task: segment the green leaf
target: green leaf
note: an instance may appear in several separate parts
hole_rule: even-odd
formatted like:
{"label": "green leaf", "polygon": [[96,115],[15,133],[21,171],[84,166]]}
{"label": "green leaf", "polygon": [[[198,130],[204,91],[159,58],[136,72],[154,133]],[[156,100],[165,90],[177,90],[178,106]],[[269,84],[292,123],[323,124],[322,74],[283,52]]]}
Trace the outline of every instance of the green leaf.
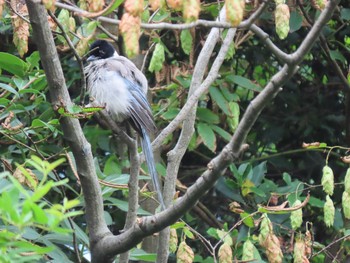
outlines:
{"label": "green leaf", "polygon": [[346,20],[350,20],[350,8],[342,8],[340,12],[341,18],[341,19]]}
{"label": "green leaf", "polygon": [[232,82],[240,86],[241,87],[257,92],[259,92],[263,89],[262,88],[254,83],[250,80],[244,77],[236,75],[232,75],[234,76],[227,76],[227,80],[228,79]]}
{"label": "green leaf", "polygon": [[45,224],[49,221],[48,220],[47,216],[43,209],[36,204],[34,203],[32,203],[31,206],[32,212],[33,210],[34,219],[40,224]]}
{"label": "green leaf", "polygon": [[231,140],[232,136],[232,135],[220,127],[215,125],[210,125],[211,128],[226,141],[229,142]]}
{"label": "green leaf", "polygon": [[322,200],[318,198],[311,196],[309,200],[308,204],[314,207],[323,208],[325,202]]}
{"label": "green leaf", "polygon": [[256,227],[255,226],[254,221],[252,217],[249,213],[244,212],[240,214],[240,218],[243,219],[243,223],[249,227],[250,228]]}
{"label": "green leaf", "polygon": [[55,161],[48,164],[47,167],[47,172],[51,172],[53,170],[61,164],[65,162],[66,160],[65,158],[61,158],[57,160],[55,160]]}
{"label": "green leaf", "polygon": [[206,108],[199,108],[201,107],[197,108],[197,118],[201,121],[202,121],[213,124],[218,124],[220,121],[218,116],[210,110]]}
{"label": "green leaf", "polygon": [[107,160],[104,168],[103,173],[108,176],[111,175],[116,174],[120,174],[122,171],[117,159],[116,155],[111,155]]}
{"label": "green leaf", "polygon": [[261,183],[261,182],[265,176],[266,172],[267,172],[266,161],[263,162],[253,168],[252,173],[249,174],[247,178],[252,181],[255,185],[255,186],[259,186]]}
{"label": "green leaf", "polygon": [[225,57],[225,60],[229,60],[232,59],[235,54],[235,44],[233,43],[232,42],[229,46],[228,50]]}
{"label": "green leaf", "polygon": [[291,182],[291,177],[288,173],[284,172],[283,175],[283,179],[286,183],[287,185],[291,185],[292,181]]}
{"label": "green leaf", "polygon": [[20,97],[18,92],[12,87],[6,84],[2,83],[0,83],[0,88],[4,89],[13,94],[18,98]]}
{"label": "green leaf", "polygon": [[175,223],[170,226],[170,228],[176,229],[180,229],[185,227],[186,224],[183,222],[178,221],[178,222]]}
{"label": "green leaf", "polygon": [[140,249],[135,249],[131,251],[130,256],[130,260],[137,261],[154,262],[156,262],[157,257],[156,254],[152,253],[149,253],[144,251]]}
{"label": "green leaf", "polygon": [[237,102],[232,101],[228,104],[230,112],[230,115],[227,116],[227,122],[232,132],[234,132],[238,126],[239,122],[240,112],[240,108],[238,103]]}
{"label": "green leaf", "polygon": [[217,104],[223,112],[227,115],[231,115],[230,112],[228,105],[228,101],[225,98],[220,90],[216,87],[213,86],[209,88],[209,92],[211,97]]}
{"label": "green leaf", "polygon": [[109,14],[111,13],[119,7],[123,1],[124,0],[114,0],[112,5],[103,13],[104,16]]}
{"label": "green leaf", "polygon": [[234,245],[233,244],[233,242],[231,237],[228,233],[228,232],[218,229],[217,232],[217,236],[218,234],[219,238],[224,240],[224,243],[226,243],[230,246]]}
{"label": "green leaf", "polygon": [[260,189],[255,187],[251,187],[250,190],[256,195],[262,197],[266,197],[266,195],[264,191]]}
{"label": "green leaf", "polygon": [[343,63],[345,64],[346,62],[346,58],[337,50],[330,50],[330,56],[332,59],[333,60],[338,60]]}
{"label": "green leaf", "polygon": [[167,120],[171,120],[175,118],[180,111],[180,109],[176,108],[171,108],[160,116],[163,116],[161,117]]}
{"label": "green leaf", "polygon": [[37,202],[38,201],[43,197],[49,192],[53,185],[53,181],[48,181],[47,183],[41,186],[39,186],[31,197],[31,201],[33,202]]}
{"label": "green leaf", "polygon": [[13,55],[8,53],[0,52],[0,68],[9,72],[10,73],[20,77],[24,77],[29,67],[24,61]]}
{"label": "green leaf", "polygon": [[163,44],[157,43],[151,59],[149,67],[149,71],[152,72],[158,72],[162,69],[163,65],[163,63],[165,60],[165,54]]}
{"label": "green leaf", "polygon": [[253,192],[252,189],[252,188],[256,186],[255,185],[253,182],[248,179],[246,179],[243,183],[241,187],[242,188],[241,190],[242,194],[244,197]]}
{"label": "green leaf", "polygon": [[186,236],[187,237],[191,239],[194,239],[194,235],[193,234],[188,228],[189,227],[185,227],[184,226],[183,231]]}
{"label": "green leaf", "polygon": [[31,68],[39,68],[39,66],[40,56],[38,51],[34,51],[30,56],[26,58],[26,61],[30,64]]}
{"label": "green leaf", "polygon": [[213,152],[215,152],[216,148],[216,138],[214,133],[212,129],[208,124],[204,123],[199,123],[197,126],[198,133],[201,138],[202,138],[204,145],[205,145]]}
{"label": "green leaf", "polygon": [[303,17],[300,13],[296,11],[292,11],[290,15],[290,32],[294,32],[300,29],[302,25]]}
{"label": "green leaf", "polygon": [[189,55],[192,49],[193,43],[193,39],[191,34],[189,30],[182,30],[180,34],[181,46],[185,54]]}

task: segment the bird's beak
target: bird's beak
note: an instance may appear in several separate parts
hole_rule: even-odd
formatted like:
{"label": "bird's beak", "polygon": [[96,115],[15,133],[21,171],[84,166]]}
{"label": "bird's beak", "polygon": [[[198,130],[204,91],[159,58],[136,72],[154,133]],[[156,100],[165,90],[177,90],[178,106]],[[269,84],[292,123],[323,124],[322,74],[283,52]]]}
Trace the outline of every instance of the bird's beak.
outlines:
{"label": "bird's beak", "polygon": [[93,61],[98,59],[96,56],[92,55],[87,58],[87,62]]}

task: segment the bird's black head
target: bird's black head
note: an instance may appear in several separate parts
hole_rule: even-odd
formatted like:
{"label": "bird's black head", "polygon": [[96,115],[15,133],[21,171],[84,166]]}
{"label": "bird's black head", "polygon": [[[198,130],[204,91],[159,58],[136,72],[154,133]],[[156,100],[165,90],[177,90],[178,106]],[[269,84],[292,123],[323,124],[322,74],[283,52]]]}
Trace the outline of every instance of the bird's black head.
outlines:
{"label": "bird's black head", "polygon": [[89,56],[87,60],[90,61],[100,59],[104,59],[112,57],[114,54],[115,50],[113,46],[111,44],[104,40],[96,40],[96,41],[92,43],[90,47]]}

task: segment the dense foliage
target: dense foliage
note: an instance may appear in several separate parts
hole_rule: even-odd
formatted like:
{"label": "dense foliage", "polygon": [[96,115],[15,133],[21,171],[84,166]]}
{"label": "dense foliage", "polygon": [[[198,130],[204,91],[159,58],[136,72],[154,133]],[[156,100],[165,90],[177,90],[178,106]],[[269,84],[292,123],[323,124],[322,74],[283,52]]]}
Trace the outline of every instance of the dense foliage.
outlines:
{"label": "dense foliage", "polygon": [[[348,75],[350,56],[350,6],[347,0],[342,0],[332,19],[323,30],[322,36],[300,65],[298,72],[284,85],[283,89],[257,120],[247,138],[248,149],[240,156],[239,162],[232,163],[211,191],[203,196],[199,203],[178,222],[171,226],[170,249],[170,261],[176,257],[179,262],[228,262],[231,257],[244,260],[255,259],[259,262],[293,262],[323,262],[328,259],[343,262],[349,258],[350,178],[348,153],[350,140],[350,81]],[[0,151],[2,164],[0,178],[0,262],[30,262],[34,260],[64,262],[83,262],[89,260],[89,238],[83,213],[85,207],[74,157],[66,143],[59,123],[61,117],[79,118],[86,137],[91,145],[103,196],[106,221],[115,235],[123,231],[128,205],[129,158],[127,148],[95,119],[91,115],[100,109],[85,109],[81,106],[53,108],[49,99],[47,83],[38,52],[28,24],[9,7],[0,1],[2,15],[0,22],[0,78]],[[250,102],[281,68],[280,60],[251,31],[239,30],[226,56],[218,77],[199,101],[196,116],[195,131],[181,163],[178,178],[178,194],[182,195],[207,167],[208,162],[218,154],[231,138]],[[186,102],[196,59],[210,30],[207,26],[182,30],[162,29],[141,31],[139,60],[149,81],[153,112],[159,132],[172,121]],[[81,17],[63,8],[51,8],[50,21],[70,94],[76,105],[80,105],[82,78],[78,62],[67,41],[68,36],[80,57],[87,52],[89,43],[98,38],[113,38],[115,30],[109,23]],[[257,23],[281,50],[290,53],[298,48],[321,11],[312,1],[286,1],[290,11],[289,34],[283,40],[274,23],[275,2],[270,2]],[[184,23],[196,20],[184,11],[184,16],[177,7],[169,8],[178,1],[168,1],[169,7],[154,13],[143,6],[138,14],[143,22],[158,22]],[[167,137],[159,151],[157,169],[162,178],[166,175],[167,152],[176,144],[181,132],[180,127]],[[215,1],[201,1],[199,19],[215,20],[223,4]],[[116,43],[121,54],[136,55],[129,42],[135,40],[127,27],[122,30],[125,46],[119,34]],[[154,197],[150,190],[140,187],[140,205],[138,216],[151,215],[154,211],[142,205]],[[154,251],[146,252],[138,247],[131,251],[130,260],[156,261]],[[120,1],[114,1],[108,16],[121,19],[124,8]],[[90,11],[98,11],[105,5],[97,6],[101,1],[81,1],[80,6]],[[257,8],[252,2],[245,6],[245,18]],[[146,167],[142,166],[141,181],[148,182]],[[223,38],[228,29],[222,29]]]}

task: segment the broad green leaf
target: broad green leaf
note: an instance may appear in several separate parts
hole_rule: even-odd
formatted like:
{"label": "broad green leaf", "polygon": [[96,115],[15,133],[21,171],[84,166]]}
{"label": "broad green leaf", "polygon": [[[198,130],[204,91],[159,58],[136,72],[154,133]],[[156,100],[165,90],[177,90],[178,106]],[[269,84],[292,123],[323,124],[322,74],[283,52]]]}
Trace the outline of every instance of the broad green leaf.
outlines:
{"label": "broad green leaf", "polygon": [[266,197],[266,195],[264,191],[256,187],[250,187],[250,190],[256,195],[262,197]]}
{"label": "broad green leaf", "polygon": [[185,227],[186,224],[183,222],[179,222],[181,221],[177,222],[171,225],[170,228],[176,229],[180,229]]}
{"label": "broad green leaf", "polygon": [[197,108],[197,118],[201,121],[202,121],[213,124],[218,124],[220,121],[218,115],[217,115],[210,110],[206,108],[199,108],[201,107]]}
{"label": "broad green leaf", "polygon": [[80,204],[80,201],[77,199],[69,200],[66,198],[64,198],[64,200],[63,205],[64,209],[68,210],[73,208]]}
{"label": "broad green leaf", "polygon": [[7,107],[9,105],[10,101],[9,99],[4,98],[0,98],[0,105],[3,107]]}
{"label": "broad green leaf", "polygon": [[285,181],[287,185],[291,185],[292,179],[291,181],[291,176],[287,173],[283,173],[283,176],[282,177],[284,181]]}
{"label": "broad green leaf", "polygon": [[140,249],[135,249],[131,251],[130,256],[130,260],[137,261],[154,262],[156,262],[157,256],[157,255],[153,253],[149,253],[144,251]]}
{"label": "broad green leaf", "polygon": [[211,128],[226,141],[229,142],[231,140],[232,136],[232,135],[220,127],[215,125],[210,125]]}
{"label": "broad green leaf", "polygon": [[248,179],[246,179],[243,183],[241,187],[242,188],[241,190],[242,194],[244,197],[248,195],[248,194],[253,192],[252,189],[252,188],[256,186],[255,185],[253,182]]}
{"label": "broad green leaf", "polygon": [[227,116],[227,122],[232,132],[233,132],[237,129],[239,122],[240,112],[240,108],[238,103],[233,101],[232,101],[228,103],[228,106],[230,111],[230,115]]}
{"label": "broad green leaf", "polygon": [[213,152],[215,152],[216,148],[216,137],[212,129],[208,124],[204,123],[199,123],[197,126],[198,133],[201,138],[202,138],[204,145],[205,145]]}
{"label": "broad green leaf", "polygon": [[210,95],[212,98],[220,108],[226,115],[231,115],[230,112],[228,105],[228,101],[225,98],[221,92],[219,88],[213,86],[209,88],[209,91]]}
{"label": "broad green leaf", "polygon": [[341,8],[340,15],[341,15],[341,19],[346,20],[350,20],[350,8]]}
{"label": "broad green leaf", "polygon": [[311,196],[309,200],[308,204],[314,207],[323,208],[325,202],[322,200],[318,198]]}
{"label": "broad green leaf", "polygon": [[0,83],[0,88],[4,89],[13,94],[18,98],[19,98],[19,93],[12,87],[6,84],[2,83]]}
{"label": "broad green leaf", "polygon": [[208,235],[216,239],[220,239],[218,233],[218,229],[211,227],[206,231]]}
{"label": "broad green leaf", "polygon": [[186,236],[187,237],[191,239],[194,239],[194,235],[193,234],[188,228],[189,227],[185,227],[184,226],[183,231]]}
{"label": "broad green leaf", "polygon": [[163,63],[165,60],[165,54],[164,48],[162,44],[158,43],[156,46],[151,59],[149,67],[149,71],[152,72],[158,72],[162,69],[163,65]]}
{"label": "broad green leaf", "polygon": [[[59,13],[57,17],[58,20],[63,28],[63,29],[65,32],[69,32],[70,30],[70,25],[71,21],[69,11],[62,9]],[[58,40],[62,43],[66,43],[66,40],[62,35],[58,34],[57,36]],[[62,32],[60,31],[62,30],[58,29],[59,32]]]}
{"label": "broad green leaf", "polygon": [[234,76],[228,76],[227,79],[229,79],[229,80],[243,88],[257,92],[259,92],[263,89],[262,88],[254,83],[250,80],[244,77],[236,75],[232,75]]}
{"label": "broad green leaf", "polygon": [[224,240],[224,243],[226,243],[231,246],[233,245],[233,242],[231,237],[228,233],[228,232],[218,229],[217,230],[217,234],[219,238]]}
{"label": "broad green leaf", "polygon": [[247,178],[252,181],[255,185],[255,186],[259,186],[261,183],[261,182],[265,176],[266,172],[267,172],[266,161],[263,162],[253,168],[253,173],[249,174]]}
{"label": "broad green leaf", "polygon": [[30,56],[26,58],[26,61],[30,64],[31,68],[39,68],[39,66],[40,56],[38,51],[34,51]]}
{"label": "broad green leaf", "polygon": [[243,219],[243,223],[249,227],[250,228],[254,228],[255,226],[253,218],[250,216],[249,215],[251,214],[244,212],[240,214],[240,218]]}
{"label": "broad green leaf", "polygon": [[[109,201],[110,203],[104,205],[115,206],[116,206],[120,209],[125,212],[128,212],[128,202],[126,201],[121,200],[116,198],[110,197],[104,198],[105,201]],[[139,207],[137,211],[137,214],[140,215],[151,215],[150,213],[146,211]]]}
{"label": "broad green leaf", "polygon": [[28,82],[28,80],[27,79],[19,78],[13,78],[13,82],[19,90],[20,90],[25,87]]}
{"label": "broad green leaf", "polygon": [[343,63],[346,63],[347,60],[346,59],[338,50],[330,50],[329,55],[330,53],[330,57],[334,60],[338,60]]}
{"label": "broad green leaf", "polygon": [[19,94],[42,94],[39,90],[35,89],[27,88],[28,89],[23,89],[19,90]]}
{"label": "broad green leaf", "polygon": [[189,151],[192,151],[197,148],[197,136],[196,132],[194,132],[189,143],[188,148]]}
{"label": "broad green leaf", "polygon": [[47,218],[46,214],[43,209],[36,204],[34,203],[32,203],[31,206],[31,208],[33,212],[34,219],[40,224],[46,224],[48,222],[48,218]]}
{"label": "broad green leaf", "polygon": [[161,117],[167,120],[171,120],[175,118],[180,111],[180,109],[176,108],[171,108],[160,116],[163,116]]}
{"label": "broad green leaf", "polygon": [[182,30],[180,34],[181,46],[185,54],[189,55],[192,49],[193,43],[192,35],[191,34],[189,30]]}
{"label": "broad green leaf", "polygon": [[290,32],[294,32],[300,29],[302,25],[303,17],[298,11],[292,11],[290,15]]}
{"label": "broad green leaf", "polygon": [[107,160],[104,167],[103,173],[108,176],[111,175],[116,174],[120,174],[121,172],[121,168],[118,162],[116,155],[111,155]]}
{"label": "broad green leaf", "polygon": [[10,73],[20,77],[24,77],[29,67],[24,61],[13,55],[8,53],[0,52],[0,68],[9,72]]}

